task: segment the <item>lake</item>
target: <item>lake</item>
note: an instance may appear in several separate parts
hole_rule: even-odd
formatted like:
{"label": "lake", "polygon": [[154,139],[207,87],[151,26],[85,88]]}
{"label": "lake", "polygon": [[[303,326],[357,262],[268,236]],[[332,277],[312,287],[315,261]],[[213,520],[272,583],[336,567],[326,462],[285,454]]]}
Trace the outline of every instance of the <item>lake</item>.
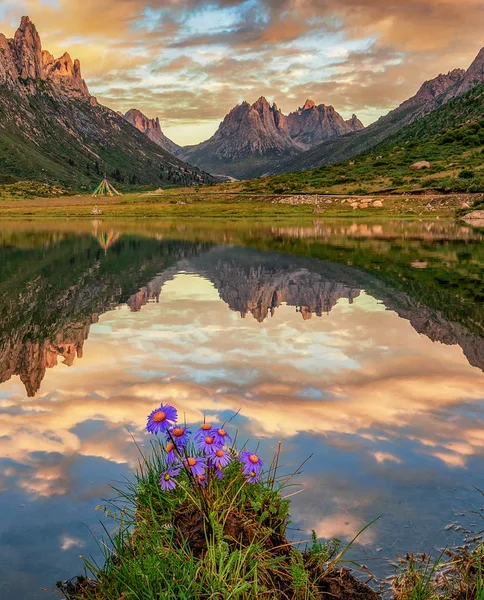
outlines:
{"label": "lake", "polygon": [[310,454],[292,498],[293,539],[306,540],[313,528],[320,537],[348,541],[369,522],[380,517],[359,539],[358,559],[381,577],[392,573],[391,562],[407,551],[428,552],[462,541],[462,534],[446,527],[461,520],[471,527],[477,518],[465,512],[484,505],[476,488],[484,488],[484,232],[444,221],[363,223],[315,221],[299,224],[172,222],[68,221],[62,222],[3,222],[0,234],[0,598],[7,600],[52,599],[56,580],[69,578],[82,570],[80,555],[100,557],[97,540],[104,517],[96,507],[114,495],[109,486],[132,476],[141,450],[148,451],[150,439],[144,429],[147,414],[161,402],[171,401],[191,424],[203,418],[230,420],[239,440],[253,439],[267,461],[283,439],[282,471],[294,471]]}

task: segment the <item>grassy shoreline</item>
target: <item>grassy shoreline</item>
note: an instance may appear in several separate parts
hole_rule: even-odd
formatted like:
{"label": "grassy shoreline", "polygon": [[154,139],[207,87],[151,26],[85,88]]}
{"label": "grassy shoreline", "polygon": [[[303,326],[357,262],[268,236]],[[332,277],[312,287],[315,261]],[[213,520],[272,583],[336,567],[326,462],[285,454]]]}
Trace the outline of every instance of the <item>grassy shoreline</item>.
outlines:
{"label": "grassy shoreline", "polygon": [[[166,218],[255,219],[312,218],[354,218],[358,219],[373,218],[454,218],[456,211],[470,207],[476,201],[482,201],[482,194],[421,195],[357,196],[305,194],[254,194],[203,189],[197,192],[192,188],[167,190],[157,195],[153,193],[140,193],[111,198],[93,198],[89,196],[67,196],[44,198],[16,198],[0,197],[0,219],[34,218]],[[102,214],[92,214],[95,206]]]}

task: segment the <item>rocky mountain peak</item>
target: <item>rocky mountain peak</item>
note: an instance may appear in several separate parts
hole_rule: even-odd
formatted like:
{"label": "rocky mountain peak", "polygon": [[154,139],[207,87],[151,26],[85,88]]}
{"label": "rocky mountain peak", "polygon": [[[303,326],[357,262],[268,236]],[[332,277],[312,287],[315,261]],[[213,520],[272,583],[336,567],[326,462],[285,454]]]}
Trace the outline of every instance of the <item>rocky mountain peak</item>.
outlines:
{"label": "rocky mountain peak", "polygon": [[460,77],[452,88],[448,90],[445,96],[446,100],[456,97],[465,93],[477,85],[484,83],[484,48],[481,49],[474,60],[469,67],[467,71],[464,72],[459,69],[455,71],[462,72],[462,77]]}
{"label": "rocky mountain peak", "polygon": [[19,27],[17,30],[11,43],[16,58],[18,74],[21,79],[38,79],[42,78],[42,50],[40,37],[35,26],[28,16],[23,16]]}
{"label": "rocky mountain peak", "polygon": [[139,110],[137,109],[129,109],[124,116],[125,119],[140,131],[147,135],[151,140],[166,150],[176,155],[180,155],[182,148],[165,136],[161,128],[159,118],[150,119]]}
{"label": "rocky mountain peak", "polygon": [[346,121],[336,111],[333,106],[327,106],[323,104],[316,105],[314,101],[307,99],[303,107],[289,114],[287,120],[290,136],[299,144],[306,149],[331,138],[362,129],[363,125],[355,115],[350,119]]}
{"label": "rocky mountain peak", "polygon": [[303,110],[308,110],[316,106],[315,102],[313,100],[309,99],[307,99],[302,109]]}
{"label": "rocky mountain peak", "polygon": [[[7,40],[4,35],[0,35],[0,84],[7,84],[10,89],[14,89],[22,95],[26,93],[34,94],[37,90],[35,81],[40,80],[48,81],[53,84],[57,92],[70,96],[89,98],[89,93],[86,85],[81,76],[80,64],[78,60],[73,61],[67,51],[60,59],[55,59],[52,54],[42,48],[40,37],[35,26],[28,16],[24,16],[12,40]],[[19,79],[23,81],[25,85],[19,86]]]}

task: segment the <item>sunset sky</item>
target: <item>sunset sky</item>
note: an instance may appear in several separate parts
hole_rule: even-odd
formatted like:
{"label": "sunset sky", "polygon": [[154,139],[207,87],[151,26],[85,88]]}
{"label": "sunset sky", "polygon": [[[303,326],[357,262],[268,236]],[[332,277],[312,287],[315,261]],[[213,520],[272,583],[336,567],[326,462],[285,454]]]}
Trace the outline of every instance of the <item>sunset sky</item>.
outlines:
{"label": "sunset sky", "polygon": [[159,116],[165,133],[179,144],[197,143],[210,136],[228,111],[243,99],[253,103],[261,94],[273,101],[286,113],[302,105],[308,96],[318,103],[332,104],[347,119],[354,111],[366,125],[413,94],[424,80],[458,67],[467,68],[483,44],[484,3],[480,0],[408,0],[404,2],[387,0],[112,0],[0,0],[0,31],[12,37],[22,15],[29,15],[39,30],[44,48],[59,56],[66,50],[81,61],[82,72],[91,92],[102,103],[122,112],[135,106],[151,117]]}

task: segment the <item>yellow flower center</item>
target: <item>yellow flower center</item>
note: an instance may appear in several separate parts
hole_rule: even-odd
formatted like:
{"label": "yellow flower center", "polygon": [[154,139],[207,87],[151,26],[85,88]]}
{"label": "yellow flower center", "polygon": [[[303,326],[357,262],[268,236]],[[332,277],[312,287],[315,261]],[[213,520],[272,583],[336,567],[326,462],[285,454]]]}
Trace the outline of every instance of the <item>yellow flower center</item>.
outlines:
{"label": "yellow flower center", "polygon": [[258,463],[259,459],[257,455],[253,454],[252,453],[249,457],[249,461],[254,464]]}
{"label": "yellow flower center", "polygon": [[256,473],[255,471],[251,471],[250,476],[252,478],[256,477]]}
{"label": "yellow flower center", "polygon": [[215,454],[216,454],[216,456],[220,458],[224,456],[224,451],[222,449],[218,449],[220,450],[217,450]]}
{"label": "yellow flower center", "polygon": [[165,420],[166,418],[166,414],[162,410],[158,410],[153,416],[153,421],[157,423],[159,423]]}
{"label": "yellow flower center", "polygon": [[169,481],[171,479],[171,475],[169,473],[165,473],[164,478],[165,481]]}
{"label": "yellow flower center", "polygon": [[196,459],[195,459],[191,457],[187,459],[187,464],[191,467],[195,466],[197,463]]}
{"label": "yellow flower center", "polygon": [[222,436],[226,436],[226,431],[223,429],[219,429],[218,432],[219,435]]}
{"label": "yellow flower center", "polygon": [[176,437],[181,437],[184,433],[184,429],[179,427],[172,429],[172,431],[173,435]]}
{"label": "yellow flower center", "polygon": [[205,443],[210,444],[212,444],[214,442],[214,438],[212,436],[209,436],[205,437]]}
{"label": "yellow flower center", "polygon": [[175,445],[171,442],[169,442],[166,447],[166,451],[169,452],[171,452],[175,447]]}
{"label": "yellow flower center", "polygon": [[204,431],[208,431],[212,428],[210,423],[205,423],[201,425],[201,429]]}

